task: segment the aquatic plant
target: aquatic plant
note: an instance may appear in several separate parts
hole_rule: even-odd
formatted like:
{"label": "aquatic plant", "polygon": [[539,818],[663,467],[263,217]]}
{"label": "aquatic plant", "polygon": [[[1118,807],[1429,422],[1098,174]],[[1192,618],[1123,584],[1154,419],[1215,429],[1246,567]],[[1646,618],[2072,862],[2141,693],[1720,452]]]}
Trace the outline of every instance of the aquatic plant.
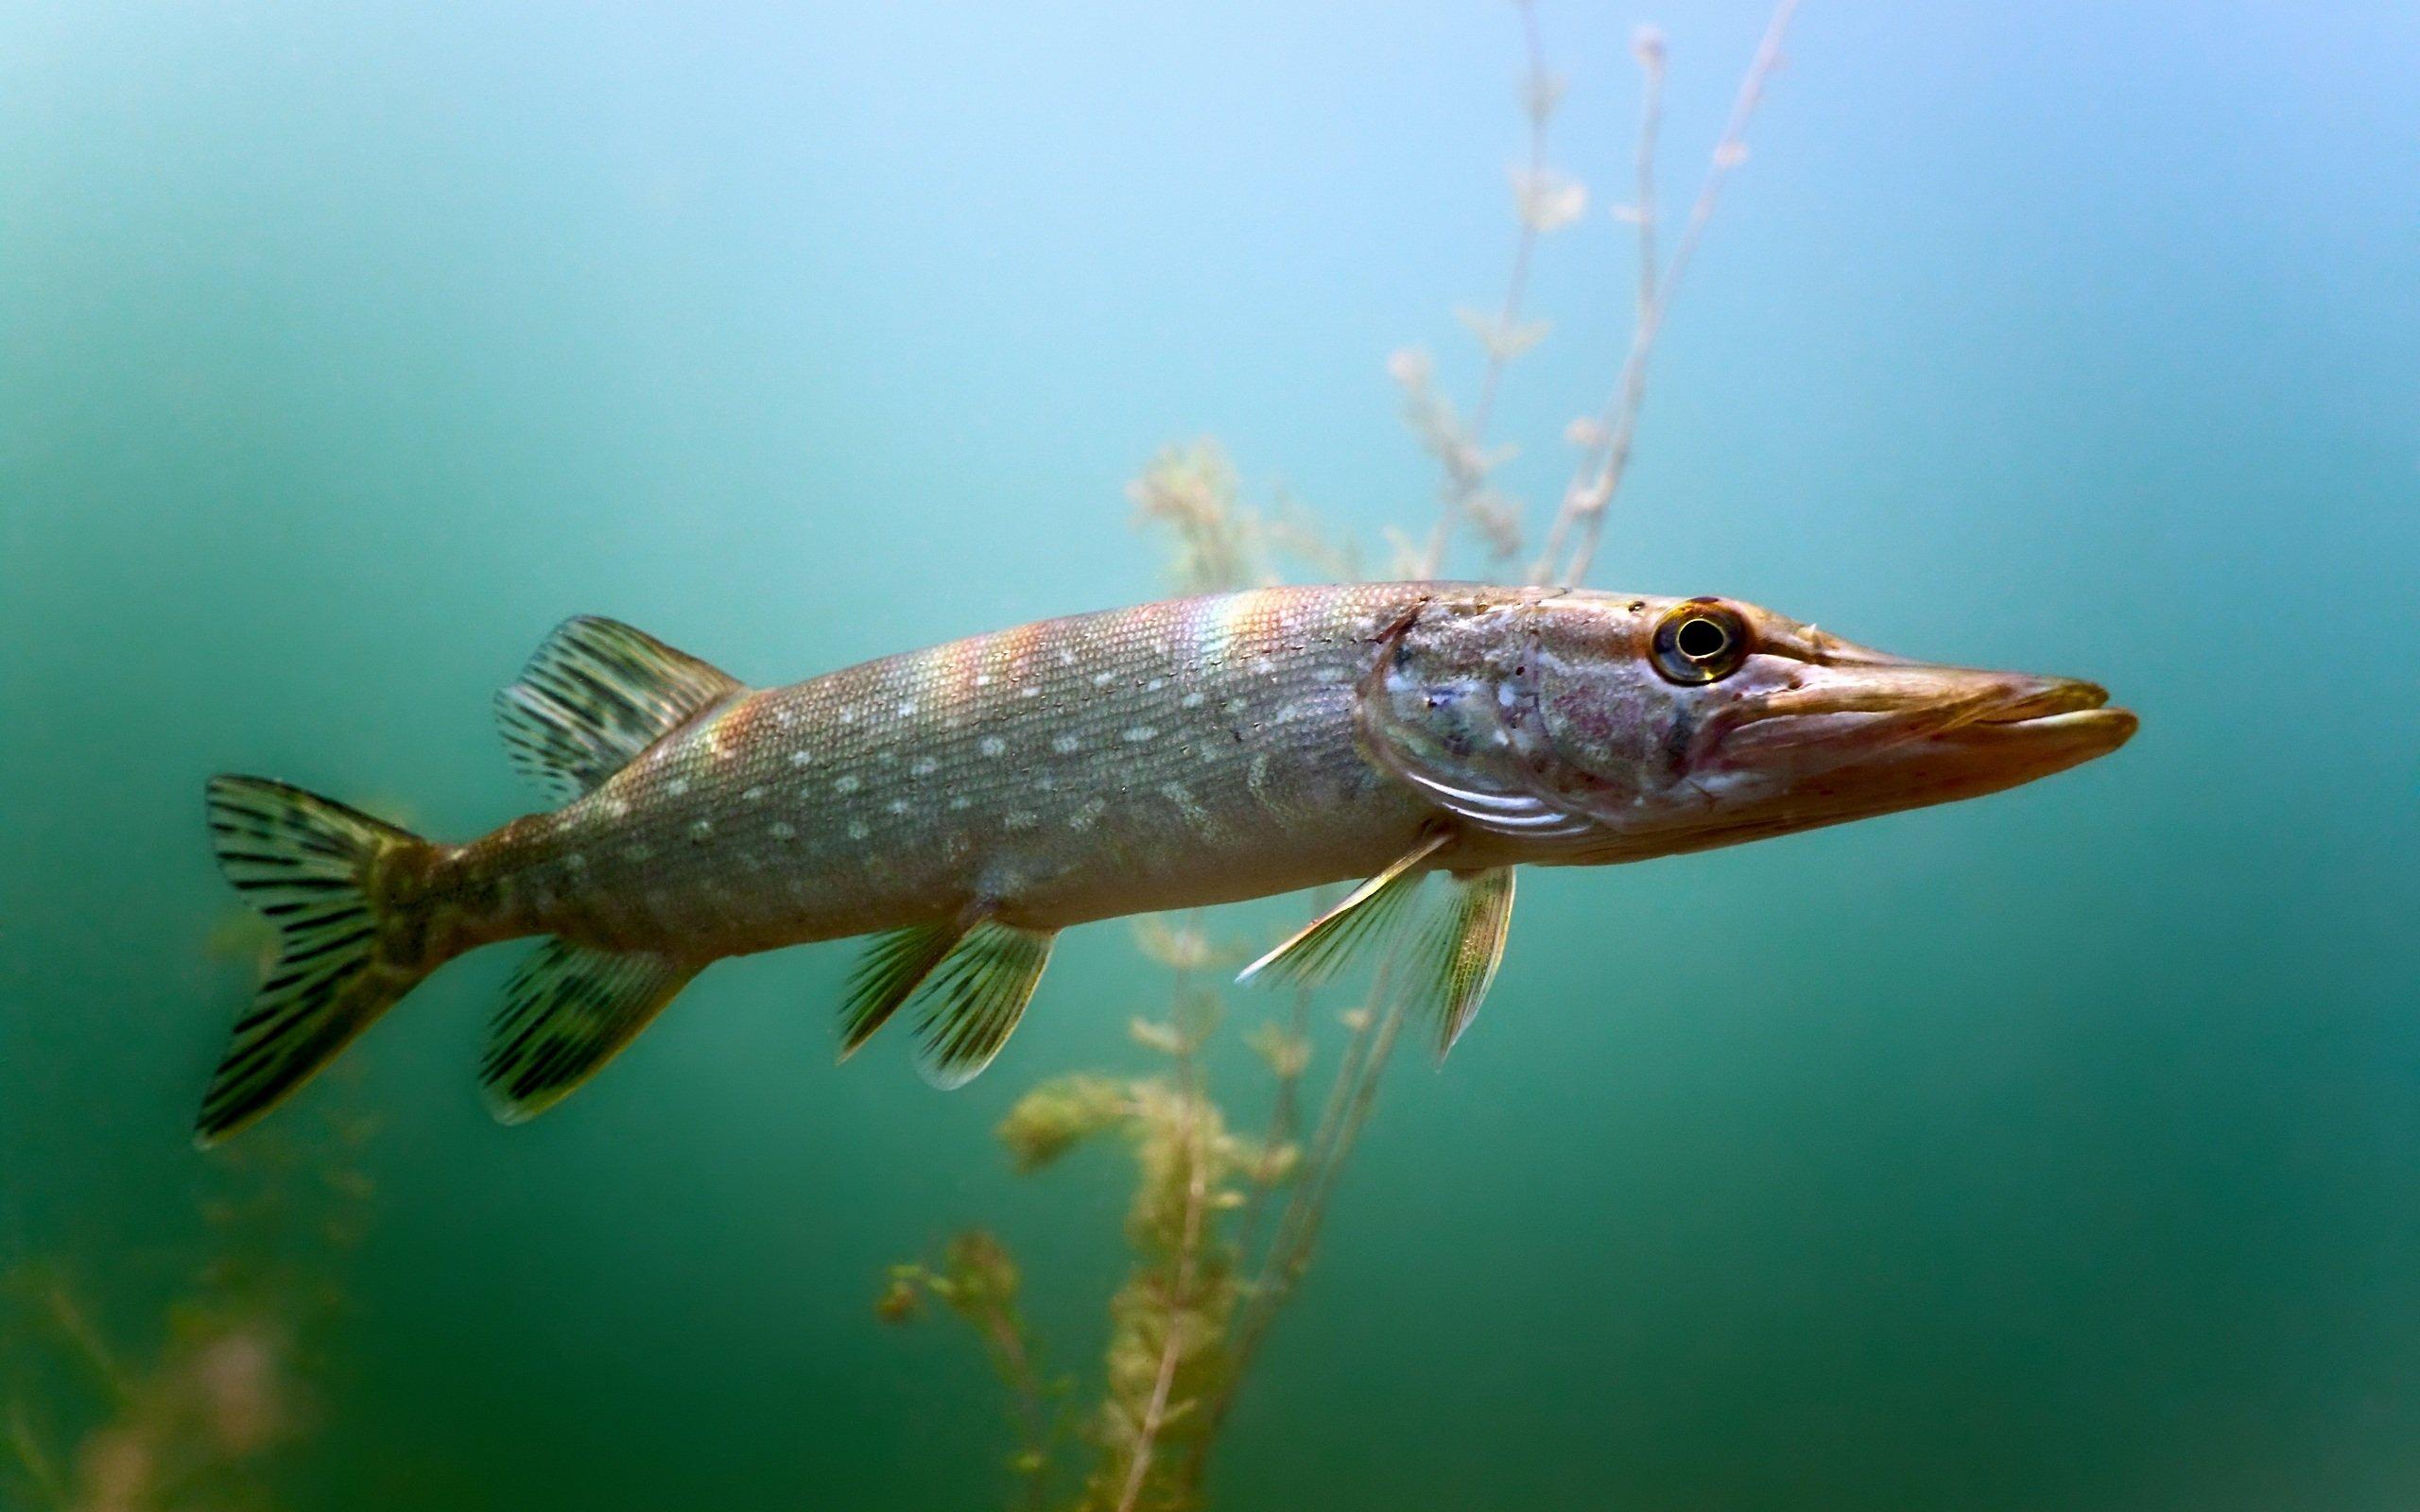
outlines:
{"label": "aquatic plant", "polygon": [[[265,1135],[213,1163],[192,1258],[173,1297],[138,1324],[121,1322],[128,1263],[114,1257],[107,1287],[56,1260],[25,1260],[0,1277],[0,1506],[100,1512],[250,1512],[275,1506],[274,1481],[309,1435],[326,1369],[329,1334],[344,1314],[341,1261],[364,1236],[373,1190],[360,1160],[373,1125],[337,1097],[317,1119]],[[204,942],[205,954],[252,964],[259,943],[222,926]]]}
{"label": "aquatic plant", "polygon": [[[1088,1072],[1056,1076],[1027,1091],[994,1131],[1016,1173],[1032,1176],[1086,1143],[1115,1137],[1129,1150],[1136,1177],[1125,1226],[1130,1269],[1112,1299],[1097,1403],[1074,1417],[1048,1407],[1071,1383],[1044,1380],[1038,1344],[1015,1306],[1020,1273],[1005,1243],[985,1229],[961,1232],[933,1263],[894,1266],[876,1311],[903,1323],[930,1297],[976,1330],[1011,1402],[1019,1503],[1048,1506],[1071,1448],[1080,1442],[1092,1461],[1071,1502],[1081,1512],[1175,1512],[1200,1505],[1209,1456],[1252,1364],[1310,1266],[1326,1213],[1370,1117],[1411,1002],[1383,961],[1364,997],[1336,1019],[1344,1035],[1307,1130],[1302,1086],[1317,1058],[1311,994],[1302,989],[1244,1039],[1269,1074],[1263,1131],[1241,1136],[1209,1085],[1204,1053],[1223,1014],[1210,972],[1244,956],[1214,947],[1198,916],[1140,921],[1137,946],[1171,973],[1167,1018],[1133,1022],[1132,1039],[1166,1060],[1164,1070],[1135,1077]],[[1548,130],[1565,85],[1547,65],[1533,0],[1514,0],[1524,45],[1525,154],[1512,170],[1514,241],[1504,295],[1489,312],[1458,311],[1480,351],[1479,380],[1467,410],[1454,403],[1426,352],[1405,348],[1388,361],[1409,429],[1440,468],[1439,516],[1422,542],[1390,528],[1390,570],[1405,576],[1436,576],[1464,526],[1500,562],[1523,550],[1522,507],[1495,479],[1514,450],[1491,443],[1490,427],[1510,365],[1549,333],[1524,306],[1539,243],[1586,215],[1586,187],[1549,164]],[[1651,354],[1727,180],[1746,159],[1745,131],[1775,70],[1798,0],[1779,0],[1670,253],[1661,257],[1655,176],[1668,53],[1661,32],[1641,27],[1631,49],[1643,77],[1634,199],[1614,213],[1634,232],[1638,263],[1632,337],[1605,406],[1566,428],[1576,464],[1530,568],[1530,581],[1575,583],[1585,574],[1633,453]],[[1265,508],[1245,504],[1236,468],[1215,439],[1165,448],[1127,490],[1139,524],[1167,531],[1176,586],[1203,593],[1276,582],[1289,561],[1322,578],[1353,577],[1359,555],[1282,496]]]}

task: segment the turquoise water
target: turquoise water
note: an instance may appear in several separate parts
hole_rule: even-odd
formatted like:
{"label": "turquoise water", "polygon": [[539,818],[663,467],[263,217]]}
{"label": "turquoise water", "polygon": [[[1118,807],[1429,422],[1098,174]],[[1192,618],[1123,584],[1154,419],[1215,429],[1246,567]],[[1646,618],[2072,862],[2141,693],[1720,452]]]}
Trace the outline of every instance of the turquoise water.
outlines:
{"label": "turquoise water", "polygon": [[[1996,799],[1626,870],[1530,874],[1496,995],[1442,1074],[1409,1057],[1390,1079],[1310,1274],[1239,1396],[1209,1487],[1225,1507],[2405,1508],[2420,1503],[2420,1040],[2414,1026],[2420,599],[2420,20],[2403,6],[1808,5],[1667,337],[1597,585],[1737,594],[1907,654],[2095,677],[2145,719],[2110,761]],[[230,1176],[184,1137],[246,971],[204,952],[230,911],[198,818],[206,774],[268,772],[465,837],[531,805],[496,749],[486,700],[563,615],[611,613],[758,682],[1164,589],[1162,543],[1131,532],[1122,487],[1163,443],[1215,434],[1260,496],[1280,487],[1365,542],[1432,518],[1434,475],[1396,420],[1388,352],[1424,343],[1466,401],[1477,366],[1450,310],[1496,299],[1510,245],[1501,166],[1519,151],[1514,18],[1496,5],[1253,4],[1143,7],[7,6],[0,19],[0,1263],[62,1267],[137,1352],[213,1242],[200,1211]],[[577,1101],[525,1129],[487,1121],[472,1069],[511,949],[449,968],[272,1129],[307,1148],[333,1107],[374,1114],[366,1235],[325,1264],[348,1297],[311,1362],[307,1434],[267,1470],[277,1505],[361,1508],[999,1505],[1009,1435],[977,1353],[946,1319],[887,1332],[870,1311],[886,1267],[977,1221],[1014,1244],[1056,1364],[1090,1381],[1124,1255],[1125,1165],[1101,1152],[1021,1181],[988,1134],[1020,1091],[1062,1070],[1149,1068],[1124,1024],[1165,1002],[1165,978],[1114,924],[1072,935],[1009,1054],[964,1092],[929,1091],[890,1044],[836,1070],[829,1022],[853,951],[828,944],[720,966]],[[1668,203],[1691,190],[1764,12],[1724,0],[1637,15],[1549,4],[1547,46],[1574,80],[1554,152],[1599,201],[1543,250],[1532,304],[1556,329],[1510,376],[1497,415],[1534,520],[1564,476],[1563,424],[1608,392],[1627,332],[1629,246],[1600,207],[1628,194],[1635,19],[1670,33]],[[1262,1107],[1236,1033],[1270,1009],[1239,996],[1216,1070],[1244,1122]],[[1301,916],[1299,900],[1212,920],[1253,940]],[[11,1379],[42,1346],[24,1323],[1,1337]]]}

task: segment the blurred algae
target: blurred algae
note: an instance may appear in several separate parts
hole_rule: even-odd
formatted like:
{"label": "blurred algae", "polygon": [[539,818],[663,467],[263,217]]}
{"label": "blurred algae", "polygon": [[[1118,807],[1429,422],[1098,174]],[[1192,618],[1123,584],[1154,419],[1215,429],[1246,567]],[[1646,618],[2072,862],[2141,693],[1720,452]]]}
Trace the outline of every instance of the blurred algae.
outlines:
{"label": "blurred algae", "polygon": [[[1230,1408],[1269,1332],[1308,1271],[1330,1202],[1371,1114],[1409,1005],[1383,962],[1357,1005],[1334,1017],[1342,1036],[1311,1117],[1303,1087],[1319,1057],[1311,996],[1303,990],[1243,1037],[1268,1077],[1260,1132],[1245,1136],[1210,1087],[1205,1054],[1220,1023],[1223,971],[1250,954],[1219,951],[1191,916],[1139,921],[1137,946],[1171,975],[1166,1017],[1133,1022],[1132,1038],[1162,1061],[1140,1077],[1080,1072],[1042,1081],[1016,1103],[994,1132],[1017,1175],[1034,1176],[1087,1143],[1115,1141],[1132,1159],[1134,1181],[1124,1226],[1127,1277],[1107,1303],[1108,1335],[1091,1405],[1079,1413],[1053,1410],[1075,1383],[1041,1373],[1042,1349],[1016,1305],[1021,1273],[1004,1240],[982,1228],[961,1232],[934,1263],[896,1265],[875,1309],[886,1321],[908,1322],[934,1301],[976,1331],[1012,1405],[1014,1504],[1094,1512],[1174,1512],[1202,1505],[1205,1469]],[[1456,403],[1429,352],[1408,347],[1388,359],[1408,429],[1438,467],[1438,517],[1424,535],[1390,525],[1382,569],[1391,576],[1434,576],[1444,570],[1463,528],[1497,565],[1528,551],[1521,504],[1497,480],[1516,450],[1490,438],[1511,365],[1551,332],[1525,307],[1532,263],[1543,239],[1585,218],[1589,191],[1550,163],[1547,135],[1566,82],[1547,67],[1533,0],[1514,0],[1523,45],[1523,152],[1512,169],[1513,245],[1503,294],[1489,309],[1456,312],[1478,348],[1478,378],[1471,404]],[[1652,350],[1727,179],[1746,161],[1745,131],[1776,70],[1798,0],[1779,0],[1739,86],[1696,196],[1668,251],[1661,247],[1656,176],[1668,52],[1660,31],[1639,27],[1631,49],[1643,81],[1632,198],[1610,215],[1634,238],[1631,338],[1603,407],[1565,426],[1573,471],[1527,571],[1530,582],[1576,584],[1585,574],[1632,457]],[[1290,564],[1317,581],[1358,577],[1362,553],[1282,493],[1266,507],[1246,504],[1236,470],[1215,439],[1165,448],[1127,489],[1138,524],[1167,532],[1175,586],[1193,593],[1278,583]]]}
{"label": "blurred algae", "polygon": [[[342,1263],[366,1232],[373,1191],[360,1160],[374,1128],[339,1099],[315,1121],[268,1131],[213,1160],[191,1254],[160,1257],[181,1279],[165,1301],[132,1302],[128,1296],[152,1269],[144,1257],[112,1254],[106,1263],[75,1267],[56,1258],[20,1260],[0,1275],[0,1506],[97,1512],[261,1512],[282,1504],[274,1488],[320,1422],[335,1332],[346,1311]],[[202,943],[206,956],[256,965],[258,938],[221,924]]]}

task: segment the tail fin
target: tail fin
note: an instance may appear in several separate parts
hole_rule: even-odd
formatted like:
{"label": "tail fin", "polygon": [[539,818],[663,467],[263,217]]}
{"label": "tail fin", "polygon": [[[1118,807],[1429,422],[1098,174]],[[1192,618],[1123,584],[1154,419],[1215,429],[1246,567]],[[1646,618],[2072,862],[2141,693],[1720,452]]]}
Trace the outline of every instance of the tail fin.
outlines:
{"label": "tail fin", "polygon": [[394,960],[385,945],[414,933],[393,929],[403,911],[396,881],[418,875],[430,849],[427,842],[339,803],[270,780],[221,775],[207,784],[208,812],[216,855],[227,879],[280,930],[281,956],[234,1030],[230,1047],[208,1090],[196,1125],[196,1143],[206,1148],[265,1114],[337,1055],[435,967],[416,942],[408,960]]}

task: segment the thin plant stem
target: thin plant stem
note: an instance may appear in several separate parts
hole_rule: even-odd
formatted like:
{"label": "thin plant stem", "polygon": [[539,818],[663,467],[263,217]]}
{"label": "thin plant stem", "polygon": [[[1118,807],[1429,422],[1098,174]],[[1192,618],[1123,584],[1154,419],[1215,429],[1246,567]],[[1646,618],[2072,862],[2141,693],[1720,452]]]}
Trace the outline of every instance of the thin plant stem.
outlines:
{"label": "thin plant stem", "polygon": [[[1683,276],[1694,256],[1730,175],[1745,160],[1745,131],[1782,58],[1782,44],[1800,0],[1779,0],[1742,81],[1706,174],[1668,261],[1659,274],[1651,262],[1640,270],[1641,305],[1613,399],[1599,426],[1603,440],[1584,452],[1544,547],[1530,570],[1531,580],[1571,586],[1584,576],[1599,544],[1606,510],[1625,477],[1644,398],[1649,360]],[[1641,49],[1652,110],[1659,110],[1663,72],[1661,54]],[[1642,255],[1651,256],[1654,244],[1649,204],[1640,205]],[[1642,153],[1652,149],[1652,138],[1643,133]],[[1642,176],[1651,171],[1651,164],[1642,163]]]}
{"label": "thin plant stem", "polygon": [[1289,1288],[1306,1268],[1343,1165],[1347,1162],[1374,1105],[1377,1090],[1406,1013],[1407,995],[1392,994],[1357,1081],[1332,1151],[1314,1177],[1309,1205],[1293,1239],[1294,1248],[1281,1274]]}
{"label": "thin plant stem", "polygon": [[119,1404],[130,1403],[135,1397],[134,1385],[123,1365],[66,1287],[55,1281],[45,1287],[43,1301],[54,1326],[89,1367],[96,1380]]}
{"label": "thin plant stem", "polygon": [[1515,0],[1525,45],[1525,112],[1528,120],[1527,161],[1524,196],[1508,282],[1493,338],[1486,342],[1486,361],[1460,456],[1447,458],[1440,516],[1415,566],[1414,577],[1432,577],[1441,570],[1455,529],[1485,478],[1484,440],[1510,355],[1510,339],[1520,315],[1541,231],[1528,199],[1538,193],[1545,180],[1547,142],[1547,75],[1534,0]]}
{"label": "thin plant stem", "polygon": [[1237,1329],[1235,1356],[1226,1382],[1210,1409],[1211,1435],[1224,1418],[1254,1355],[1306,1267],[1334,1187],[1374,1104],[1377,1087],[1399,1027],[1404,1005],[1392,988],[1392,960],[1382,964],[1364,1012],[1384,1002],[1390,1005],[1356,1029],[1339,1070],[1294,1191],[1281,1217],[1252,1294],[1246,1316]]}
{"label": "thin plant stem", "polygon": [[[1264,1160],[1271,1158],[1276,1150],[1294,1141],[1300,1125],[1300,1072],[1278,1075],[1269,1124],[1260,1144]],[[1253,1182],[1238,1225],[1237,1254],[1248,1256],[1255,1252],[1260,1228],[1270,1206],[1270,1186],[1266,1180]],[[1308,1035],[1312,993],[1308,986],[1296,986],[1288,1032],[1291,1044],[1304,1044]]]}
{"label": "thin plant stem", "polygon": [[12,1400],[9,1408],[8,1439],[16,1458],[51,1506],[65,1507],[71,1505],[71,1494],[65,1480],[43,1446],[22,1400]]}
{"label": "thin plant stem", "polygon": [[1027,1453],[1033,1457],[1033,1465],[1024,1473],[1027,1483],[1026,1506],[1035,1512],[1046,1504],[1047,1488],[1044,1472],[1049,1441],[1048,1419],[1043,1408],[1041,1384],[1030,1356],[1017,1329],[1004,1312],[995,1308],[985,1325],[1001,1364],[999,1372],[1008,1383],[1025,1431]]}
{"label": "thin plant stem", "polygon": [[[1136,1438],[1116,1512],[1133,1512],[1153,1459],[1158,1435],[1163,1426],[1185,1333],[1178,1319],[1192,1291],[1208,1200],[1206,1154],[1200,1103],[1204,1094],[1192,1039],[1180,1025],[1177,1030],[1177,1071],[1184,1123],[1182,1134],[1187,1166],[1185,1205],[1178,1251],[1170,1278],[1168,1318],[1152,1390]],[[1179,971],[1177,991],[1180,1009],[1188,973]]]}

